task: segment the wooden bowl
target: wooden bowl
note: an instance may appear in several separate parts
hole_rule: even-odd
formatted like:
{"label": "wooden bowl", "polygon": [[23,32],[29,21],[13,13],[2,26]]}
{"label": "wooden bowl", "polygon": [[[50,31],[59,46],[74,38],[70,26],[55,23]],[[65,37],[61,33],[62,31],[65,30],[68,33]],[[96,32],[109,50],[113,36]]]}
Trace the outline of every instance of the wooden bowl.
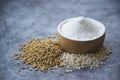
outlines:
{"label": "wooden bowl", "polygon": [[[71,53],[79,54],[90,53],[98,51],[103,45],[105,37],[105,28],[103,24],[101,22],[94,20],[95,21],[100,24],[103,29],[104,27],[104,30],[102,34],[98,37],[94,38],[96,39],[84,40],[77,40],[71,39],[67,37],[63,34],[62,35],[61,29],[62,25],[69,21],[73,19],[76,19],[74,18],[69,18],[71,19],[67,19],[63,21],[58,25],[57,32],[58,40],[62,48],[67,51]],[[88,19],[93,20],[93,19],[88,18]]]}

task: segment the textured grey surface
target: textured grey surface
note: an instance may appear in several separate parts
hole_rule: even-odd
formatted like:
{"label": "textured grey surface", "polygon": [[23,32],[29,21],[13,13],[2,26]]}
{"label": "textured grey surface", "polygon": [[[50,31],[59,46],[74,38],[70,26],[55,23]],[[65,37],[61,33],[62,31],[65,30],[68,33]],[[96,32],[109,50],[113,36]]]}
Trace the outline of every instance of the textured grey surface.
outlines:
{"label": "textured grey surface", "polygon": [[[0,0],[0,80],[120,80],[120,29],[120,1],[118,0]],[[19,65],[16,65],[14,60],[11,59],[12,52],[17,51],[19,44],[33,38],[43,38],[54,34],[56,31],[58,23],[67,18],[73,17],[77,17],[75,16],[84,16],[92,18],[100,21],[106,26],[107,32],[105,43],[108,47],[112,48],[112,54],[107,60],[105,65],[102,65],[98,68],[90,70],[88,69],[75,70],[73,73],[62,75],[62,76],[58,74],[59,71],[63,71],[63,69],[59,69],[54,73],[49,72],[45,73],[41,73],[40,71],[36,72],[31,72],[27,70],[19,72],[17,72],[17,69],[23,64]],[[6,44],[6,40],[10,40],[10,44]]]}

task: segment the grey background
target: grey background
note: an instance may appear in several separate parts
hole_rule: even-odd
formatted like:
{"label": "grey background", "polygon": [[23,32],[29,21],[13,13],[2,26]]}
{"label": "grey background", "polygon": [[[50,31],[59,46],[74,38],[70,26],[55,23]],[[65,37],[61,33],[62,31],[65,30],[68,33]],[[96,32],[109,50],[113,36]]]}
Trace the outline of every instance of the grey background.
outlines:
{"label": "grey background", "polygon": [[[0,80],[120,80],[120,28],[120,0],[0,0]],[[62,20],[73,17],[77,17],[78,16],[83,16],[92,18],[101,21],[106,27],[107,36],[106,34],[105,46],[106,45],[112,49],[112,54],[107,60],[105,65],[101,65],[99,68],[90,70],[88,69],[75,70],[73,73],[61,75],[58,74],[59,71],[64,71],[63,69],[59,69],[55,72],[53,73],[49,72],[45,73],[41,73],[40,71],[36,72],[31,72],[27,70],[21,71],[22,72],[17,72],[18,68],[24,64],[16,65],[16,61],[12,60],[12,53],[18,49],[19,45],[21,42],[25,42],[33,38],[44,38],[50,35],[54,35],[54,33],[56,33],[57,26]],[[10,40],[10,44],[6,44],[6,40],[7,41]]]}

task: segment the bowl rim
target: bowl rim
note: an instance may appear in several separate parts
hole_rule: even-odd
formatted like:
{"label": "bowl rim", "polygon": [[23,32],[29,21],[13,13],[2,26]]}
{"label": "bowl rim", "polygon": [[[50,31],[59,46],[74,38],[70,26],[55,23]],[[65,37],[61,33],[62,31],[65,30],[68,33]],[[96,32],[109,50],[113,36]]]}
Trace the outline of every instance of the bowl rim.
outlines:
{"label": "bowl rim", "polygon": [[82,40],[79,39],[79,40],[69,38],[63,35],[63,34],[60,29],[62,27],[60,26],[67,22],[73,19],[78,18],[85,18],[82,16],[78,17],[77,17],[66,19],[59,23],[57,28],[57,32],[63,37],[69,40],[76,41],[83,41],[81,42],[91,41],[101,38],[105,33],[106,35],[106,29],[103,23],[94,19],[93,19],[86,17],[84,17],[95,21],[101,24],[104,29],[102,30],[104,30],[102,34],[99,36],[92,39]]}

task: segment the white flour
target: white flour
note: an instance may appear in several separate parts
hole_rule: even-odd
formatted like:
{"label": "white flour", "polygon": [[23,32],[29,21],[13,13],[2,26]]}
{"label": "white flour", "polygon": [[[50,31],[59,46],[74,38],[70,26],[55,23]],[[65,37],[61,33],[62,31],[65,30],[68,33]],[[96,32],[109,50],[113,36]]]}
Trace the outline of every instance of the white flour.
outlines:
{"label": "white flour", "polygon": [[88,40],[95,39],[99,37],[103,34],[105,30],[104,25],[103,25],[99,22],[89,18],[79,17],[75,18],[70,19],[61,25],[61,32],[65,37],[75,40]]}

